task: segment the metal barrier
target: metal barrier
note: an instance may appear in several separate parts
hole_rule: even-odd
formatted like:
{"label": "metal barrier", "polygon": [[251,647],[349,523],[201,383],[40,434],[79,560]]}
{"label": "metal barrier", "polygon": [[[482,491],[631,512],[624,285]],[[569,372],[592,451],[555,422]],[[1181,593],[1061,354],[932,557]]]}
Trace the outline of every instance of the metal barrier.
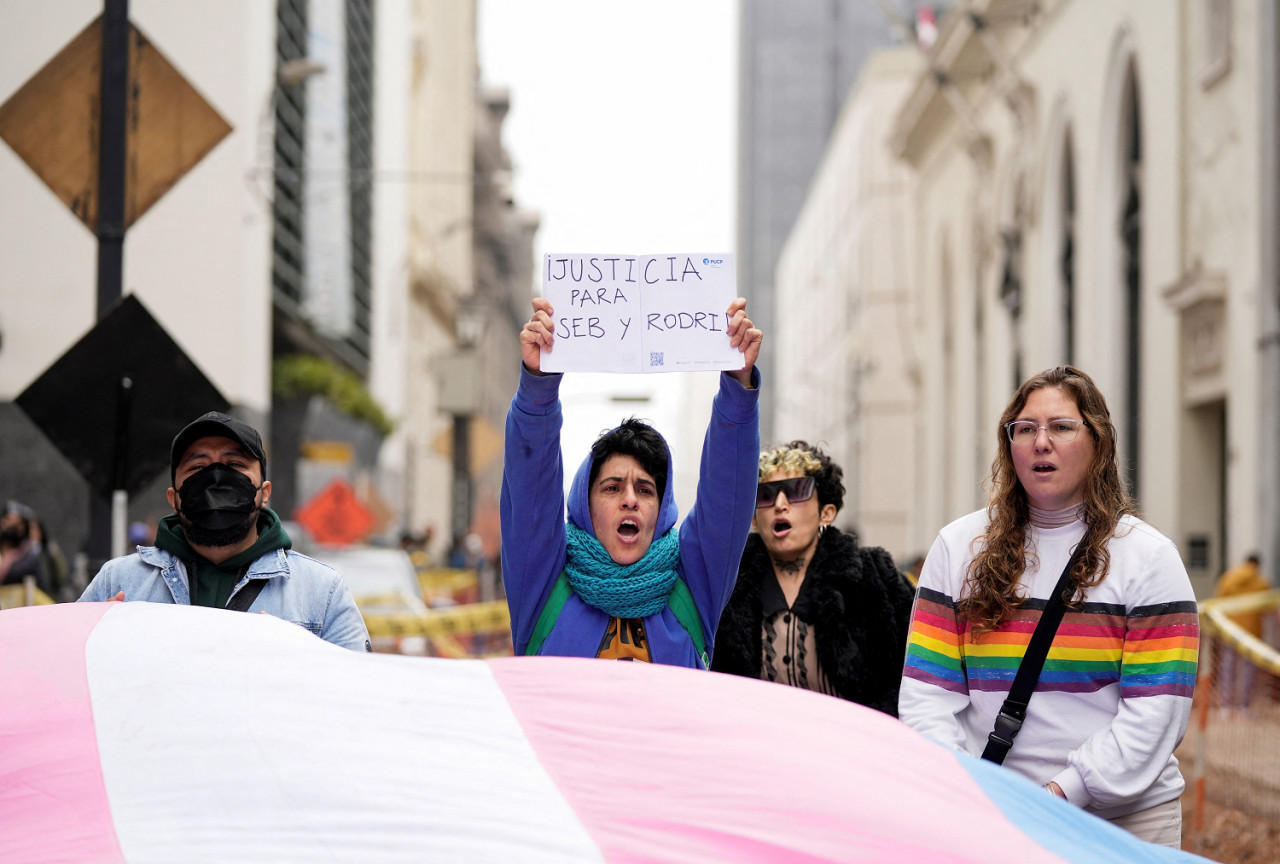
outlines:
{"label": "metal barrier", "polygon": [[1270,626],[1269,639],[1280,643],[1280,589],[1200,601],[1200,659],[1192,719],[1182,755],[1192,754],[1188,790],[1191,799],[1188,824],[1183,826],[1191,850],[1202,849],[1206,800],[1271,824],[1280,822],[1280,749],[1275,745],[1280,738],[1280,653],[1272,643],[1251,634],[1228,616],[1253,613],[1262,615]]}

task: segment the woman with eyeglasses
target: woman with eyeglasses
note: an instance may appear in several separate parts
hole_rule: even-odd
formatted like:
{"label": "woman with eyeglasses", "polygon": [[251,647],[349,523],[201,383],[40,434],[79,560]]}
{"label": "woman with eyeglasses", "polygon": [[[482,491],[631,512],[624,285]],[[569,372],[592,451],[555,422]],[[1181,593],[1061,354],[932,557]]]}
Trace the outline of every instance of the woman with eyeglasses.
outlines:
{"label": "woman with eyeglasses", "polygon": [[1198,656],[1198,618],[1192,587],[1175,544],[1138,517],[1117,469],[1116,434],[1104,397],[1087,374],[1071,366],[1058,366],[1026,380],[1006,407],[997,430],[998,452],[992,467],[989,506],[943,527],[927,556],[920,575],[899,701],[900,717],[917,730],[949,746],[976,755],[983,754],[1046,602],[1079,548],[1063,597],[1067,604],[1016,737],[1000,735],[1013,742],[1002,762],[1055,794],[1150,841],[1178,848],[1181,831],[1180,796],[1185,785],[1174,752],[1188,724]]}
{"label": "woman with eyeglasses", "polygon": [[843,698],[894,715],[913,591],[884,548],[859,546],[854,535],[833,526],[844,499],[843,470],[820,449],[798,439],[760,454],[754,525],[741,560],[737,584],[721,619],[713,670],[787,684]]}

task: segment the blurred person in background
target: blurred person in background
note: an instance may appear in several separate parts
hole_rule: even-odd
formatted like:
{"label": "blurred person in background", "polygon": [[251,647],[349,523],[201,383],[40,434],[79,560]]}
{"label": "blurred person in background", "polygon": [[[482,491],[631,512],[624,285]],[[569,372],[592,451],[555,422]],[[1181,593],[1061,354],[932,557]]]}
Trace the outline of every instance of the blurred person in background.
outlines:
{"label": "blurred person in background", "polygon": [[48,533],[42,520],[37,517],[30,520],[30,537],[33,545],[37,548],[46,585],[40,587],[57,602],[66,602],[75,599],[74,595],[68,596],[72,589],[69,565],[60,547]]}
{"label": "blurred person in background", "polygon": [[[1257,668],[1247,659],[1234,650],[1226,640],[1216,639],[1213,644],[1214,650],[1222,652],[1218,667],[1218,692],[1220,696],[1219,709],[1223,716],[1228,716],[1237,709],[1246,715],[1249,710]],[[1226,597],[1263,591],[1272,587],[1259,570],[1260,559],[1257,554],[1249,554],[1244,561],[1223,573],[1216,582],[1214,597]],[[1259,639],[1263,637],[1263,610],[1235,613],[1227,617],[1244,630]]]}
{"label": "blurred person in background", "polygon": [[553,350],[552,304],[536,297],[533,314],[520,333],[522,360],[519,385],[507,417],[501,508],[502,571],[510,613],[515,653],[635,660],[707,669],[719,620],[732,588],[753,511],[753,499],[740,493],[753,487],[759,448],[757,358],[763,336],[746,315],[746,301],[738,297],[727,310],[729,344],[743,354],[742,369],[721,373],[704,442],[696,501],[680,528],[671,479],[671,455],[666,440],[650,426],[632,417],[598,438],[578,469],[569,492],[566,518],[560,431],[563,421],[558,393],[563,374],[541,372],[542,352]]}
{"label": "blurred person in background", "polygon": [[833,526],[844,500],[843,470],[820,448],[798,439],[760,454],[754,521],[741,561],[736,586],[721,620],[712,670],[778,682],[843,698],[895,716],[913,591],[884,548],[859,546],[856,537]]}
{"label": "blurred person in background", "polygon": [[483,540],[477,533],[468,533],[456,544],[451,552],[449,560],[449,567],[475,570],[478,574],[487,562]]}
{"label": "blurred person in background", "polygon": [[[899,702],[900,718],[921,733],[971,755],[983,754],[999,717],[1012,745],[1002,763],[1057,795],[1153,843],[1180,848],[1181,794],[1186,785],[1174,753],[1186,730],[1195,682],[1199,640],[1197,607],[1190,582],[1175,544],[1139,517],[1118,471],[1115,430],[1104,398],[1089,375],[1071,366],[1057,366],[1025,381],[1005,408],[996,431],[998,453],[992,465],[989,506],[945,526],[928,553],[920,575]],[[1070,572],[1064,612],[1020,729],[1009,733],[1006,698],[1040,616],[1078,547],[1081,553]]]}
{"label": "blurred person in background", "polygon": [[86,589],[80,601],[144,601],[264,612],[295,623],[331,643],[357,651],[371,651],[368,632],[346,584],[335,569],[295,552],[277,514],[268,507],[272,484],[265,479],[267,462],[258,430],[220,412],[209,412],[186,426],[174,437],[171,448],[171,485],[166,496],[174,512],[160,520],[153,546],[140,546],[136,553],[106,562]]}
{"label": "blurred person in background", "polygon": [[26,577],[34,578],[37,587],[46,592],[47,579],[41,562],[39,544],[31,538],[31,523],[35,517],[31,509],[16,501],[8,501],[0,518],[0,584],[22,583]]}
{"label": "blurred person in background", "polygon": [[495,585],[497,569],[486,552],[483,538],[479,534],[472,532],[465,536],[460,547],[457,562],[450,565],[472,570],[475,574],[480,600],[484,602],[492,601],[499,593]]}
{"label": "blurred person in background", "polygon": [[140,521],[132,521],[127,527],[127,544],[131,546],[135,546],[149,545],[153,543],[155,538],[156,532],[154,528],[146,522]]}

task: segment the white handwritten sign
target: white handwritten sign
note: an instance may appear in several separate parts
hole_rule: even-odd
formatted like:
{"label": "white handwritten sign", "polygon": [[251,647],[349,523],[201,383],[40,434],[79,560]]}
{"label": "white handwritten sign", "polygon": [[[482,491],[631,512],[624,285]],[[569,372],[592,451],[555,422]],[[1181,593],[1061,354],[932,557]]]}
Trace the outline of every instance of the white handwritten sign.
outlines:
{"label": "white handwritten sign", "polygon": [[542,294],[552,305],[555,334],[553,350],[542,354],[541,369],[547,372],[581,371],[635,373],[742,369],[742,353],[729,345],[726,310],[737,294],[733,256],[726,254],[611,255],[549,254],[544,256]]}

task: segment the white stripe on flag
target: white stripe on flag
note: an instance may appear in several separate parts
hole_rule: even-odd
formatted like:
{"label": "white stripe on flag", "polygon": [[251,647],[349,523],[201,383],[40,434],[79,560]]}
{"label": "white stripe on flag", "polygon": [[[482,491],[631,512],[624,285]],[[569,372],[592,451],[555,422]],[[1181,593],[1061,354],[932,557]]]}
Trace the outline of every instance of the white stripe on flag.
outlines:
{"label": "white stripe on flag", "polygon": [[126,602],[106,615],[88,641],[88,673],[105,781],[120,842],[128,861],[531,861],[602,861],[602,856],[539,763],[485,662],[360,655],[328,644],[295,625],[263,615]]}

